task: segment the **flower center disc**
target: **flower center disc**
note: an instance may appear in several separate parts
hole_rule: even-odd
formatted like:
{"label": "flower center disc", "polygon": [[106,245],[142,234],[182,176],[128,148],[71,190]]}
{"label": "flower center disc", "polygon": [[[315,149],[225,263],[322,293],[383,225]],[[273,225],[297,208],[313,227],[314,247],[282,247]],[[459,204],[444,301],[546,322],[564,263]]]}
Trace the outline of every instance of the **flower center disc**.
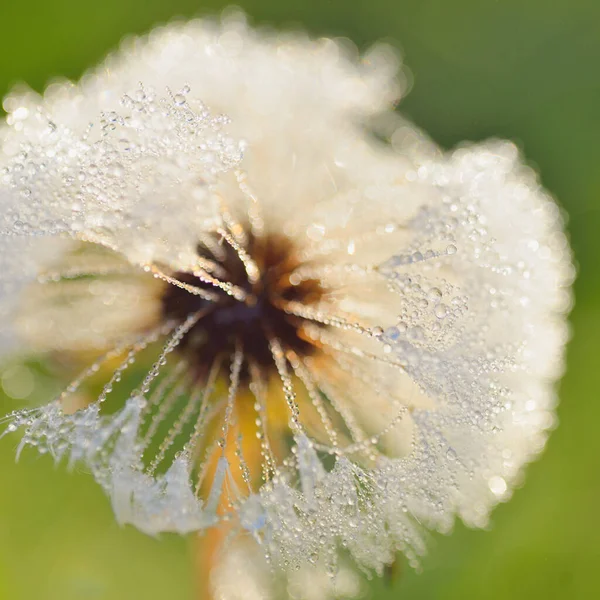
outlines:
{"label": "flower center disc", "polygon": [[196,377],[205,378],[214,361],[222,358],[224,367],[228,365],[236,349],[241,348],[247,359],[240,375],[243,380],[248,378],[248,363],[253,363],[263,371],[276,368],[269,340],[276,339],[284,349],[305,357],[315,352],[316,348],[303,334],[304,319],[285,310],[293,304],[311,305],[318,302],[325,292],[317,280],[305,279],[293,285],[291,275],[301,264],[296,247],[290,239],[280,234],[269,233],[262,236],[250,236],[243,248],[258,269],[258,275],[251,279],[241,253],[230,244],[216,236],[207,239],[196,246],[199,258],[213,278],[225,284],[231,284],[243,292],[244,299],[237,299],[233,295],[198,276],[184,272],[175,273],[174,277],[183,283],[217,296],[211,301],[177,286],[168,286],[162,298],[163,318],[184,321],[191,314],[200,312],[202,316],[184,337],[180,346],[186,353]]}

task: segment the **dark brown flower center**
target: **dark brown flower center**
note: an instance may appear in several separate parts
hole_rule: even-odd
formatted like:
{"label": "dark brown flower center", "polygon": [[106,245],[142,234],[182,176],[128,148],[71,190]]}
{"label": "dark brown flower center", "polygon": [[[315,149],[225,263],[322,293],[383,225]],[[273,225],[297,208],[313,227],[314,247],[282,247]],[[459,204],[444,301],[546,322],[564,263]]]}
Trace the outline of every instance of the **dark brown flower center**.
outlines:
{"label": "dark brown flower center", "polygon": [[213,294],[216,298],[208,300],[176,286],[168,286],[161,302],[164,319],[185,320],[189,315],[200,311],[202,316],[181,341],[180,347],[186,354],[197,377],[204,379],[216,359],[221,358],[226,369],[236,349],[241,348],[246,358],[241,374],[242,380],[248,377],[248,363],[255,363],[262,371],[275,368],[270,341],[276,339],[283,348],[304,357],[314,353],[316,347],[304,336],[303,327],[306,322],[303,318],[292,314],[286,309],[298,303],[305,305],[314,304],[323,296],[324,291],[317,279],[305,279],[294,285],[290,276],[301,264],[296,247],[290,239],[280,234],[269,233],[260,237],[251,235],[243,249],[258,268],[258,274],[252,282],[240,253],[230,244],[216,235],[197,245],[197,252],[202,263],[214,266],[210,275],[221,282],[232,284],[243,291],[245,298],[240,300],[194,274],[183,272],[175,273],[174,277],[181,282]]}

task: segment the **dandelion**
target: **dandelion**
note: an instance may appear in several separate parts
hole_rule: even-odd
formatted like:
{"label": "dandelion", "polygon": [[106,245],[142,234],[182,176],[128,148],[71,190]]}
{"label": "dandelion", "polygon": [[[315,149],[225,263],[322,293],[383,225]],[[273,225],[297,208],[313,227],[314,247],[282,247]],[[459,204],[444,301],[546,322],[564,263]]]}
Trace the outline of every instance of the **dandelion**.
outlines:
{"label": "dandelion", "polygon": [[229,576],[241,563],[254,565],[245,593],[266,598],[273,578],[286,578],[295,594],[309,594],[310,568],[339,577],[334,584],[326,575],[314,598],[358,595],[360,587],[340,559],[340,550],[363,569],[380,572],[402,550],[413,565],[424,551],[424,528],[449,531],[457,515],[470,525],[484,526],[494,505],[508,498],[525,465],[541,451],[554,421],[554,382],[561,373],[573,270],[560,212],[509,142],[490,142],[441,153],[405,123],[388,144],[376,140],[368,130],[377,119],[396,124],[391,111],[403,88],[391,50],[379,46],[360,60],[342,43],[251,30],[238,15],[218,23],[205,20],[169,26],[130,42],[78,84],[55,83],[42,96],[19,90],[4,100],[7,116],[2,139],[2,337],[6,352],[34,351],[84,367],[49,404],[10,414],[5,431],[23,430],[18,452],[30,445],[60,461],[85,464],[110,498],[117,519],[150,534],[204,532],[203,564],[215,565],[211,586],[216,597],[233,598]]}

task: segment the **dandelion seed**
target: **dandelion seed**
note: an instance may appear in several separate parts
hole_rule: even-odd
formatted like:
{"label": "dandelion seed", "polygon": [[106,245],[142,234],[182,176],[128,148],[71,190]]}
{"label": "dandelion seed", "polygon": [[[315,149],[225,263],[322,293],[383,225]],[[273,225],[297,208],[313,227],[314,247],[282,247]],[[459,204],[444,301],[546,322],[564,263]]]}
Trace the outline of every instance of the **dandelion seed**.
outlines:
{"label": "dandelion seed", "polygon": [[[358,595],[359,587],[340,563],[340,548],[364,569],[380,571],[401,550],[414,565],[424,551],[421,527],[448,530],[457,516],[470,525],[484,526],[495,503],[506,499],[523,466],[540,453],[553,422],[554,382],[561,373],[573,268],[559,210],[509,143],[493,142],[460,148],[450,153],[377,144],[363,132],[371,117],[389,115],[401,89],[390,51],[380,46],[359,66],[333,41],[278,37],[250,30],[238,15],[219,24],[204,20],[171,26],[121,50],[77,85],[55,84],[41,98],[29,91],[6,98],[7,126],[2,130],[1,309],[3,347],[74,357],[89,364],[53,403],[13,413],[5,431],[24,430],[20,449],[31,445],[71,464],[82,460],[110,497],[117,519],[149,533],[204,531],[214,567],[213,593],[229,587],[228,576],[253,544],[261,545],[263,557],[245,591],[271,588],[271,579],[283,578],[298,594],[308,573],[346,573],[334,583],[326,576],[309,598]],[[68,396],[104,377],[97,399],[76,412],[65,410]]]}

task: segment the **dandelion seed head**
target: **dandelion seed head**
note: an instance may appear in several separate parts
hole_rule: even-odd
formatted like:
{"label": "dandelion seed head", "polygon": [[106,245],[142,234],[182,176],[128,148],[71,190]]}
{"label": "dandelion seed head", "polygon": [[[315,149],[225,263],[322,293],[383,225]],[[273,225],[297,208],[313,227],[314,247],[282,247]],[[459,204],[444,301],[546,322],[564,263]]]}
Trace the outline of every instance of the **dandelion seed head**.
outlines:
{"label": "dandelion seed head", "polygon": [[[372,116],[387,119],[403,87],[390,51],[382,46],[360,60],[335,42],[251,30],[237,15],[220,23],[203,20],[168,26],[125,46],[77,84],[53,84],[43,96],[18,92],[6,98],[7,120],[2,131],[2,331],[6,349],[17,337],[38,352],[85,357],[86,366],[51,404],[12,414],[9,430],[23,429],[19,452],[28,445],[71,464],[83,461],[110,497],[117,519],[151,534],[225,527],[262,548],[266,569],[282,570],[297,592],[305,569],[316,568],[329,582],[339,569],[340,548],[365,570],[379,572],[402,550],[413,565],[424,552],[423,528],[449,531],[457,515],[470,525],[485,526],[494,505],[507,499],[524,466],[539,454],[554,423],[554,382],[562,373],[573,266],[560,212],[511,143],[495,141],[461,147],[451,152],[423,151],[419,135],[393,134],[390,146],[375,141],[364,131]],[[98,379],[103,381],[90,404],[68,411],[69,399]],[[215,588],[226,586],[231,566],[215,573]],[[238,545],[228,558],[233,565],[246,548]]]}

